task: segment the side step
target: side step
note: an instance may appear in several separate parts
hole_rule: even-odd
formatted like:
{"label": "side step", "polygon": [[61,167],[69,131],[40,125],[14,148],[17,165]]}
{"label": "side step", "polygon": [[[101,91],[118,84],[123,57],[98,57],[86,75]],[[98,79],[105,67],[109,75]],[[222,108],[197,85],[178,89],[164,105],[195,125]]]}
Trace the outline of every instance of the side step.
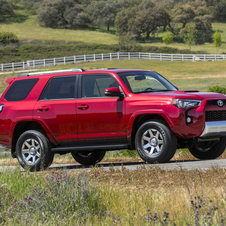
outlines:
{"label": "side step", "polygon": [[56,147],[51,149],[52,152],[63,152],[80,151],[90,151],[99,149],[104,150],[109,150],[124,149],[129,147],[129,144],[112,144],[110,145],[97,145],[85,146],[81,146],[65,147]]}

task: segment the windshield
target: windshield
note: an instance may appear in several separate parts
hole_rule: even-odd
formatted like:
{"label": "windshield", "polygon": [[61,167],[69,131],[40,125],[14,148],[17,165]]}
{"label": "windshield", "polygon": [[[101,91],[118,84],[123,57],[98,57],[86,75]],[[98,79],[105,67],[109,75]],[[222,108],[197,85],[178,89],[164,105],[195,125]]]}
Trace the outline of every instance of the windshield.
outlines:
{"label": "windshield", "polygon": [[129,89],[132,93],[140,93],[151,92],[170,91],[176,91],[177,89],[168,81],[160,75],[158,73],[150,71],[132,71],[128,72],[122,72],[118,73],[118,74],[125,84]]}

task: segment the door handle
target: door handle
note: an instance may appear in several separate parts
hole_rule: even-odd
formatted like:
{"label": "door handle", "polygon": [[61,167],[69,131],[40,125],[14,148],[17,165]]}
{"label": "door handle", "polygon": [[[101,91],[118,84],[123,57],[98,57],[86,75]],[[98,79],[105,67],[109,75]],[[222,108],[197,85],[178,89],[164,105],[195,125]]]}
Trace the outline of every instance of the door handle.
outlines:
{"label": "door handle", "polygon": [[82,104],[78,106],[78,109],[81,110],[86,110],[90,107],[89,106],[85,104]]}
{"label": "door handle", "polygon": [[49,109],[49,107],[45,106],[43,106],[39,108],[36,110],[43,112],[50,110]]}

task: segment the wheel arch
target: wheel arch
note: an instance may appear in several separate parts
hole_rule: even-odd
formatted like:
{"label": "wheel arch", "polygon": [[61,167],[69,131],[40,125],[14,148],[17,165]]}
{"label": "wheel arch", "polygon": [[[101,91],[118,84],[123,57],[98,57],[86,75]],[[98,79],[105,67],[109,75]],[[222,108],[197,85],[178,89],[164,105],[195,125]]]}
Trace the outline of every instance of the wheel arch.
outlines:
{"label": "wheel arch", "polygon": [[130,141],[131,149],[135,149],[135,138],[137,131],[142,124],[148,121],[155,121],[153,120],[162,121],[171,131],[171,129],[168,123],[165,118],[161,115],[157,114],[146,114],[142,115],[139,115],[134,119],[130,135]]}
{"label": "wheel arch", "polygon": [[36,130],[42,132],[50,141],[50,143],[52,139],[49,139],[49,137],[46,132],[42,125],[39,122],[35,121],[22,121],[20,122],[19,122],[14,126],[12,135],[11,146],[11,154],[13,158],[16,158],[16,144],[18,139],[22,133],[28,130]]}

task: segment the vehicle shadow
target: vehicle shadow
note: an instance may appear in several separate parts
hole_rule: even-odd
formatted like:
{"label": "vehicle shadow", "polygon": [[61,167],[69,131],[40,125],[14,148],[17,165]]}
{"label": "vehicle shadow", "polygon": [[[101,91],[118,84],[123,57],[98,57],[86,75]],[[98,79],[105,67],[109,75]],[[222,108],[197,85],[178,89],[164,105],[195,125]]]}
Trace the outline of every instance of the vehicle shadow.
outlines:
{"label": "vehicle shadow", "polygon": [[132,166],[137,167],[145,165],[145,166],[156,167],[161,167],[161,165],[170,164],[168,165],[172,164],[191,163],[195,162],[197,163],[200,161],[212,161],[210,160],[180,160],[178,161],[171,161],[167,163],[159,163],[149,164],[145,162],[126,162],[108,163],[102,162],[104,163],[100,163],[94,166],[92,165],[88,165],[86,166],[78,164],[54,164],[50,166],[50,169],[56,169],[54,170],[65,169],[72,169],[70,170],[77,169],[83,169],[90,170],[94,168],[100,168],[107,169],[111,167],[120,167],[124,166],[124,167],[128,166]]}

